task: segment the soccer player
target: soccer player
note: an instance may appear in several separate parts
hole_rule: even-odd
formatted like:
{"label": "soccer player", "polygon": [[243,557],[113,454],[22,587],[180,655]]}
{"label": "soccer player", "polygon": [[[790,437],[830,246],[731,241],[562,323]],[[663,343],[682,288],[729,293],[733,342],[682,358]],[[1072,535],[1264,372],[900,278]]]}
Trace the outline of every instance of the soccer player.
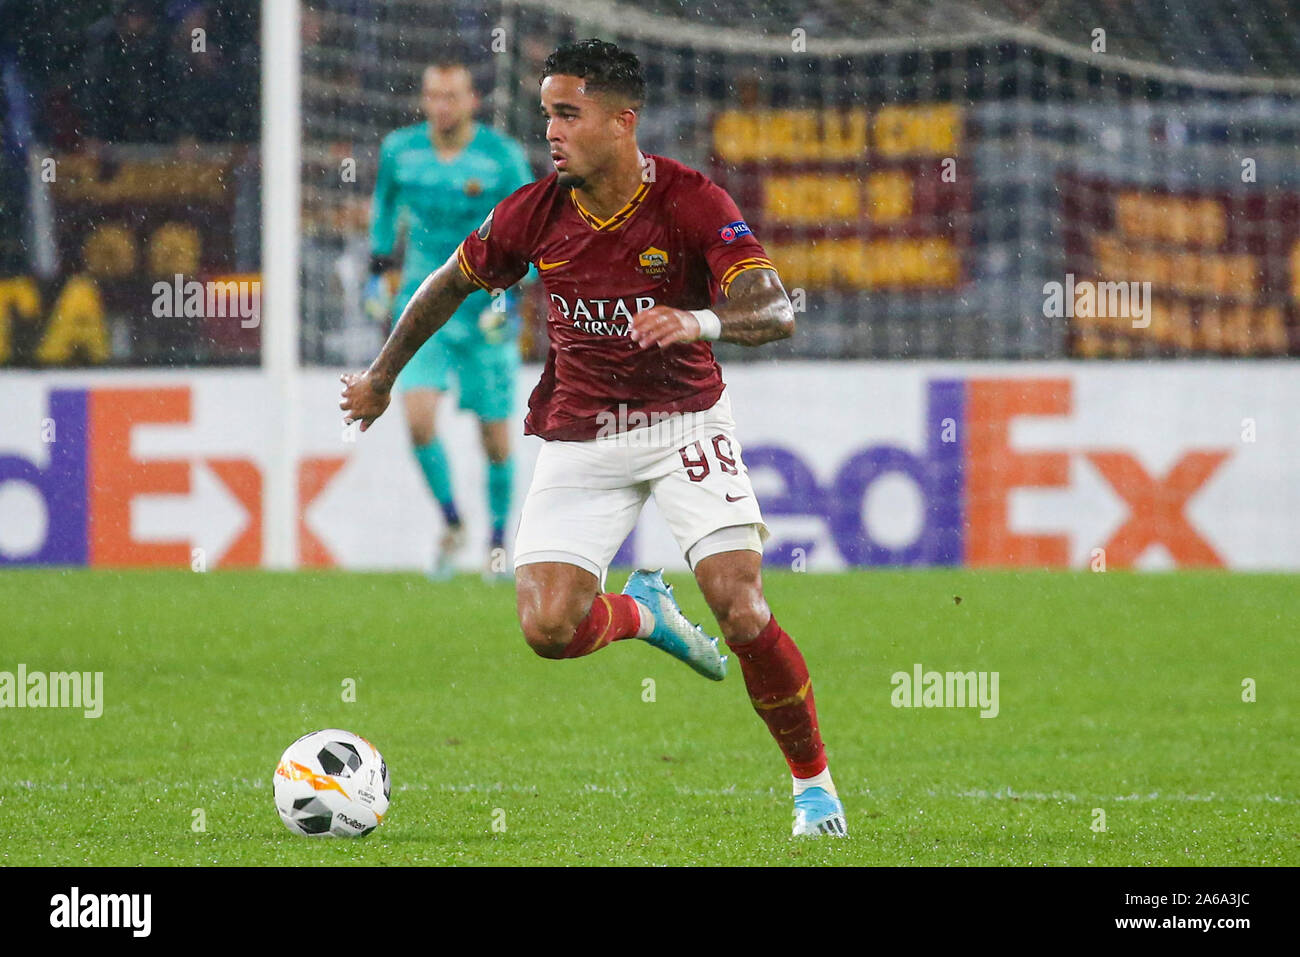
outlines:
{"label": "soccer player", "polygon": [[[367,288],[367,311],[386,312],[386,272],[391,269],[399,219],[405,217],[408,227],[399,291],[392,303],[391,316],[398,318],[424,278],[446,259],[502,198],[533,179],[520,143],[473,120],[478,103],[469,70],[461,63],[448,59],[427,68],[423,75],[422,108],[428,120],[390,133],[382,143],[371,212],[371,280]],[[510,321],[504,300],[477,289],[460,304],[437,338],[420,348],[393,385],[402,395],[415,457],[446,522],[433,569],[434,577],[449,577],[454,556],[466,541],[452,486],[448,458],[436,430],[437,410],[454,374],[457,381],[460,407],[477,416],[487,463],[487,492],[491,529],[490,550],[500,557],[510,511],[513,474],[507,419],[512,411],[518,365],[517,324]],[[486,576],[501,566],[490,557]]]}
{"label": "soccer player", "polygon": [[[773,735],[793,775],[795,835],[846,835],[844,811],[828,770],[805,661],[764,600],[761,578],[762,539],[767,533],[743,460],[729,401],[709,340],[755,345],[788,337],[794,330],[793,310],[778,275],[730,197],[703,175],[671,159],[641,154],[635,136],[646,85],[636,56],[597,39],[559,47],[545,62],[540,95],[555,172],[507,197],[416,292],[379,356],[363,374],[345,374],[341,409],[364,430],[386,409],[392,384],[405,363],[473,290],[510,286],[536,264],[549,299],[550,348],[540,382],[531,395],[525,430],[544,439],[517,533],[515,562],[519,621],[527,643],[542,657],[561,659],[589,655],[617,640],[639,638],[670,653],[713,680],[725,677],[726,661],[711,638],[686,620],[659,572],[635,571],[621,595],[603,591],[607,568],[650,494],[655,497],[740,667],[752,704]],[[719,289],[728,300],[710,309]]]}

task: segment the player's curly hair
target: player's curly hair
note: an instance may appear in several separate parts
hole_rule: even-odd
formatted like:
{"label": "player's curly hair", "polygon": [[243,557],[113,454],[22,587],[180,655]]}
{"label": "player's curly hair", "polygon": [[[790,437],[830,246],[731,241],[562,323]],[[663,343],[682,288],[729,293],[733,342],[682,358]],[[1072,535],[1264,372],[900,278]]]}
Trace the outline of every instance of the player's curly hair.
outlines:
{"label": "player's curly hair", "polygon": [[638,109],[645,101],[646,82],[640,62],[636,55],[611,43],[593,38],[562,45],[549,55],[544,64],[542,78],[557,74],[581,77],[587,81],[588,90],[618,93],[631,100]]}

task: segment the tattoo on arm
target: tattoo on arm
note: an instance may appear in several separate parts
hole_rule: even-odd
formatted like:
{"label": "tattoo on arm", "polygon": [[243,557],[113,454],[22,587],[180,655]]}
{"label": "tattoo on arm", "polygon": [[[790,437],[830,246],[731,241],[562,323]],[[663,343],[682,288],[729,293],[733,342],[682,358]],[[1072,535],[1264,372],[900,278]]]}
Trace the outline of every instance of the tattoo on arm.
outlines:
{"label": "tattoo on arm", "polygon": [[793,308],[776,272],[770,269],[756,268],[742,271],[729,285],[727,302],[714,309],[721,323],[721,340],[744,345],[757,345],[790,337],[794,333],[795,321]]}
{"label": "tattoo on arm", "polygon": [[453,255],[448,261],[425,279],[403,311],[380,354],[371,365],[369,372],[377,386],[390,388],[397,375],[421,346],[445,323],[470,293],[480,288],[465,276]]}

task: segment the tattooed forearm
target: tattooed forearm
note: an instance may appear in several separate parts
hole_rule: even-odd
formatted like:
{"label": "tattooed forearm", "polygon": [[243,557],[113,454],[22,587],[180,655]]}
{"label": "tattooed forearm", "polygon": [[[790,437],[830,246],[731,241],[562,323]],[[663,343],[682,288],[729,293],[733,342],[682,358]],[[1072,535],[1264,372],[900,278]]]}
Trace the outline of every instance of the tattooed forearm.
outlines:
{"label": "tattooed forearm", "polygon": [[757,345],[790,337],[796,329],[793,308],[776,272],[769,269],[756,268],[742,271],[729,286],[727,302],[714,309],[721,323],[721,340],[744,345]]}
{"label": "tattooed forearm", "polygon": [[454,254],[446,263],[426,278],[405,308],[381,352],[368,371],[377,387],[390,388],[398,373],[418,350],[450,317],[470,293],[479,288],[461,272]]}

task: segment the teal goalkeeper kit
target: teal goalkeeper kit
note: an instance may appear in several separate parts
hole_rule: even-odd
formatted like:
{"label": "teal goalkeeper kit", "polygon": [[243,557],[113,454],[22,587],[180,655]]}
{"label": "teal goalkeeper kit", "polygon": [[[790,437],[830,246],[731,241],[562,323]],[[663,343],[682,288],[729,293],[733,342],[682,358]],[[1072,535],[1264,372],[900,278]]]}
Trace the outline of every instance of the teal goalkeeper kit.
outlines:
{"label": "teal goalkeeper kit", "polygon": [[[465,237],[481,225],[498,201],[533,179],[521,145],[509,137],[477,122],[469,144],[449,162],[439,159],[433,146],[428,122],[395,130],[382,143],[372,212],[371,251],[376,257],[391,257],[402,221],[407,231],[400,288],[392,309],[394,322],[425,278],[448,260]],[[508,418],[512,412],[515,374],[518,366],[518,313],[509,302],[495,303],[486,291],[473,292],[442,328],[404,368],[397,381],[397,389],[432,388],[447,392],[453,372],[460,385],[460,406],[488,421]]]}

